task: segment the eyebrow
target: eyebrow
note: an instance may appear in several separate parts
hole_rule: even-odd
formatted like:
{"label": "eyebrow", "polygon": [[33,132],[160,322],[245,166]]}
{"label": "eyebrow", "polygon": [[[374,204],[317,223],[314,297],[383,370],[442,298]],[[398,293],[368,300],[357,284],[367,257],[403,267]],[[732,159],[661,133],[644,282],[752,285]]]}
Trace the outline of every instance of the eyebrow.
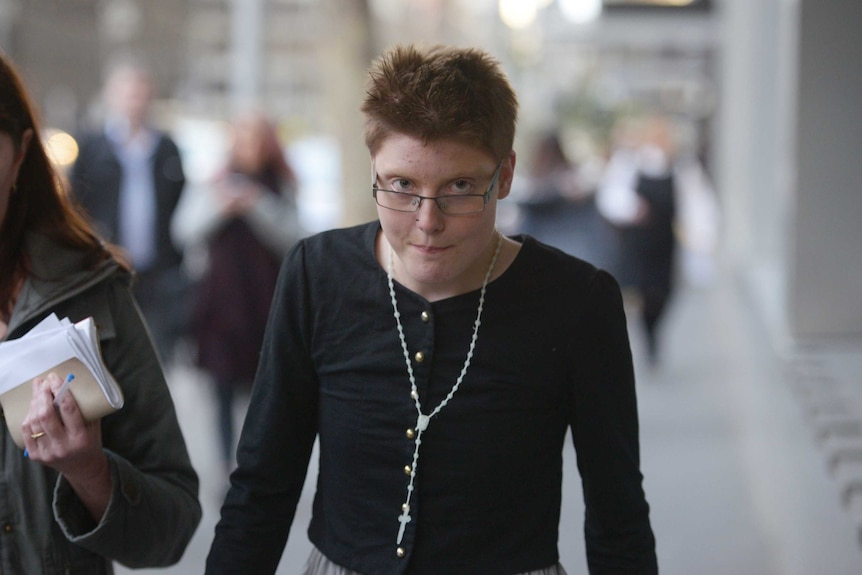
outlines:
{"label": "eyebrow", "polygon": [[[372,181],[371,183],[372,187],[376,187],[379,173],[376,168],[376,159],[372,159]],[[503,161],[501,160],[497,165],[492,175],[491,186],[492,187],[498,178],[500,173]],[[452,178],[448,181],[453,181],[461,179],[467,179],[474,178],[477,176],[459,176]],[[407,177],[407,179],[412,181],[412,178]]]}

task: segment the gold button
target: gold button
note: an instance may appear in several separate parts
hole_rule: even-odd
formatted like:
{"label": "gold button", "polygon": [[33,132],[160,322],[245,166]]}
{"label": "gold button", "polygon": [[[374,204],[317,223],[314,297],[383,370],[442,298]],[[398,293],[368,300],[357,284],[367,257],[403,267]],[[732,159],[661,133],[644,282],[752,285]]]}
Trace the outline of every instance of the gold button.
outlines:
{"label": "gold button", "polygon": [[430,315],[427,311],[423,311],[421,314],[421,318],[422,322],[427,323],[430,321]]}
{"label": "gold button", "polygon": [[396,550],[396,555],[400,558],[404,558],[406,554],[406,550],[402,547],[398,547]]}
{"label": "gold button", "polygon": [[10,523],[6,523],[4,526],[4,531],[7,533],[11,533],[13,530],[13,525]]}
{"label": "gold button", "polygon": [[420,351],[415,354],[414,358],[417,363],[421,363],[423,362],[425,358],[425,354]]}
{"label": "gold button", "polygon": [[403,512],[407,512],[409,513],[410,508],[408,504],[407,503],[403,503],[405,504],[402,504],[402,510]]}
{"label": "gold button", "polygon": [[409,476],[412,472],[412,467],[409,465],[405,465],[404,469],[404,473]]}
{"label": "gold button", "polygon": [[415,430],[411,428],[408,428],[406,431],[406,437],[409,439],[414,439],[415,437]]}

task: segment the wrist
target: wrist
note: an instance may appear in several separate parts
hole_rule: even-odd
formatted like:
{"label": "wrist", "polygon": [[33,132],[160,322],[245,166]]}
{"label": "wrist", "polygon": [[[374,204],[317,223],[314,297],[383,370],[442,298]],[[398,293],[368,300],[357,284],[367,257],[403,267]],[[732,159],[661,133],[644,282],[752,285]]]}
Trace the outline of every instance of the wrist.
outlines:
{"label": "wrist", "polygon": [[95,521],[99,521],[107,508],[112,490],[112,481],[110,467],[106,454],[101,450],[91,460],[63,473],[66,481],[89,512]]}

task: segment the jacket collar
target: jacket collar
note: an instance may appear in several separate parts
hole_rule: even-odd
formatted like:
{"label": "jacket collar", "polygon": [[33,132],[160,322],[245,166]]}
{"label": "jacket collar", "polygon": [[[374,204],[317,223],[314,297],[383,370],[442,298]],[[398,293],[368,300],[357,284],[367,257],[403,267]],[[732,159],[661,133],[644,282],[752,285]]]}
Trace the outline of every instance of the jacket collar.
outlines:
{"label": "jacket collar", "polygon": [[25,249],[31,263],[31,273],[24,283],[9,322],[8,334],[12,334],[16,328],[48,309],[86,290],[121,269],[118,263],[111,259],[106,260],[94,269],[85,269],[84,264],[85,254],[62,245],[41,234],[31,232],[25,240]]}

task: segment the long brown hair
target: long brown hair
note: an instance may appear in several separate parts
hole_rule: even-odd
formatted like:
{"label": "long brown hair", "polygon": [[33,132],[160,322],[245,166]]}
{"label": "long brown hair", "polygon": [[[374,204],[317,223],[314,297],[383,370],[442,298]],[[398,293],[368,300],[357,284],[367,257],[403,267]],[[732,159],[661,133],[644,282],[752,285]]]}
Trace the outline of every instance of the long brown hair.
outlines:
{"label": "long brown hair", "polygon": [[21,149],[25,132],[29,129],[33,134],[18,174],[15,191],[11,194],[5,219],[0,224],[0,317],[7,317],[15,286],[31,272],[31,266],[25,255],[24,246],[26,234],[33,231],[41,233],[60,244],[86,253],[85,266],[94,267],[108,258],[115,257],[125,266],[117,248],[102,241],[97,235],[78,207],[70,201],[62,178],[50,161],[40,138],[40,128],[32,101],[25,88],[20,76],[7,56],[0,52],[0,131],[11,137],[16,150]]}

